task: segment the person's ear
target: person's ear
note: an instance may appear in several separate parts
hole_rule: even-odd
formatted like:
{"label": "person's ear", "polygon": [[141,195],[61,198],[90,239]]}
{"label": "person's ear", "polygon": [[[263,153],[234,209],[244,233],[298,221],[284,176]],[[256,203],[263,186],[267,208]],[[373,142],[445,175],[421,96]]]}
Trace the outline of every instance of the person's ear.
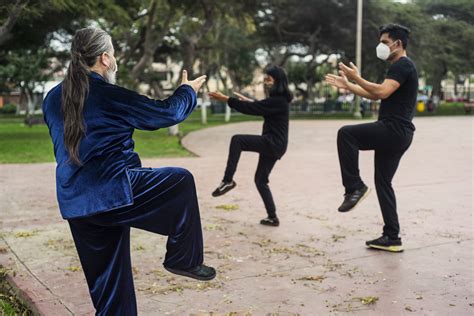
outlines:
{"label": "person's ear", "polygon": [[100,61],[103,66],[108,67],[111,65],[111,59],[108,53],[107,52],[103,52],[100,56]]}

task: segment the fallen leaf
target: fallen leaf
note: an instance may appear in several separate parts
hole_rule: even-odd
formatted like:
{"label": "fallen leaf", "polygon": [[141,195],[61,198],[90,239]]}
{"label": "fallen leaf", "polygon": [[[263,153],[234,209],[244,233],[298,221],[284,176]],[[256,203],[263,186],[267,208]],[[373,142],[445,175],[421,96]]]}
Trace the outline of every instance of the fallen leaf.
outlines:
{"label": "fallen leaf", "polygon": [[347,237],[343,235],[337,235],[333,234],[332,237],[333,241],[336,242],[340,240],[340,239],[344,239]]}
{"label": "fallen leaf", "polygon": [[17,232],[15,233],[15,237],[20,238],[24,238],[33,236],[34,234],[33,232],[21,231],[22,232]]}
{"label": "fallen leaf", "polygon": [[205,226],[204,229],[208,231],[222,230],[222,228],[217,224],[209,224]]}
{"label": "fallen leaf", "polygon": [[71,266],[66,269],[73,272],[81,271],[80,270],[82,269],[78,266]]}
{"label": "fallen leaf", "polygon": [[300,280],[313,281],[317,281],[321,282],[327,277],[320,275],[316,275],[318,276],[307,276],[297,279]]}
{"label": "fallen leaf", "polygon": [[265,247],[269,245],[272,241],[269,239],[266,239],[262,240],[258,242],[254,242],[254,244],[256,244],[260,246],[261,247]]}
{"label": "fallen leaf", "polygon": [[380,298],[373,296],[368,296],[360,298],[361,303],[364,305],[370,305],[375,304],[378,300]]}
{"label": "fallen leaf", "polygon": [[239,205],[233,204],[222,204],[224,205],[220,205],[216,206],[216,209],[221,209],[225,211],[234,211],[239,209]]}

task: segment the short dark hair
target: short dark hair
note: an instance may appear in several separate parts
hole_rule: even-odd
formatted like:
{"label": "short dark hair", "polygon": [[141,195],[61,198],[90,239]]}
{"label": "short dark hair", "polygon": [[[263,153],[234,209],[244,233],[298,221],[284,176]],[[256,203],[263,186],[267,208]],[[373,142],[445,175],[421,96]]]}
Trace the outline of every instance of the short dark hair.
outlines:
{"label": "short dark hair", "polygon": [[400,40],[404,49],[407,47],[410,33],[410,29],[404,26],[398,24],[394,24],[390,24],[384,25],[379,28],[379,38],[383,33],[388,33],[389,38],[390,38],[395,41]]}
{"label": "short dark hair", "polygon": [[293,99],[293,95],[290,90],[288,86],[288,79],[285,70],[281,67],[274,65],[270,65],[265,68],[264,72],[273,78],[275,82],[270,90],[270,96],[281,96],[285,98],[289,103]]}

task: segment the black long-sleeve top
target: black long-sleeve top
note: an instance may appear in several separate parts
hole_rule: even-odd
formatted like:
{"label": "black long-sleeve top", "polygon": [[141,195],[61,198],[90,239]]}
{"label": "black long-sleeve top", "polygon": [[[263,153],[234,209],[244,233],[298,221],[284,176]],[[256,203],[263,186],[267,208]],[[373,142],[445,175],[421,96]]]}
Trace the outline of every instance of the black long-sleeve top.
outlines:
{"label": "black long-sleeve top", "polygon": [[259,101],[249,102],[245,101],[241,101],[235,98],[229,98],[228,105],[239,112],[250,115],[263,116],[264,120],[262,136],[268,140],[270,152],[267,154],[280,159],[286,151],[288,143],[289,119],[289,104],[285,98],[280,96],[275,96]]}

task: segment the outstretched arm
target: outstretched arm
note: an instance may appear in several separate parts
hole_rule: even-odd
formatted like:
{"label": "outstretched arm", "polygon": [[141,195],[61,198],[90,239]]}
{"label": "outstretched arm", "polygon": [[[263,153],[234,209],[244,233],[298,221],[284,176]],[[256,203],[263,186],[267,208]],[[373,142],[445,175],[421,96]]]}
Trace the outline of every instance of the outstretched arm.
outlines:
{"label": "outstretched arm", "polygon": [[349,67],[343,64],[344,63],[339,63],[340,73],[342,72],[348,79],[353,81],[364,90],[369,93],[373,97],[370,99],[385,99],[387,98],[400,87],[400,83],[398,81],[391,79],[386,79],[380,84],[374,83],[364,79],[360,75],[357,67],[351,62]]}
{"label": "outstretched arm", "polygon": [[227,102],[230,107],[244,114],[260,116],[263,116],[275,114],[284,111],[286,106],[283,102],[276,102],[271,99],[266,99],[259,101],[246,101],[242,98],[238,99],[229,97],[219,92],[210,92],[209,95],[211,98],[225,102]]}
{"label": "outstretched arm", "polygon": [[333,74],[327,74],[325,77],[326,82],[335,87],[349,90],[353,93],[360,96],[368,99],[377,100],[376,96],[371,94],[358,85],[349,82],[343,72],[342,74],[342,71],[340,76]]}
{"label": "outstretched arm", "polygon": [[206,76],[202,76],[192,81],[188,81],[186,71],[183,71],[182,82],[181,86],[169,97],[163,100],[155,100],[126,89],[116,86],[112,86],[108,87],[115,90],[108,95],[111,95],[109,115],[116,117],[117,116],[136,129],[151,130],[167,127],[180,123],[187,118],[196,106],[196,94],[204,82]]}

